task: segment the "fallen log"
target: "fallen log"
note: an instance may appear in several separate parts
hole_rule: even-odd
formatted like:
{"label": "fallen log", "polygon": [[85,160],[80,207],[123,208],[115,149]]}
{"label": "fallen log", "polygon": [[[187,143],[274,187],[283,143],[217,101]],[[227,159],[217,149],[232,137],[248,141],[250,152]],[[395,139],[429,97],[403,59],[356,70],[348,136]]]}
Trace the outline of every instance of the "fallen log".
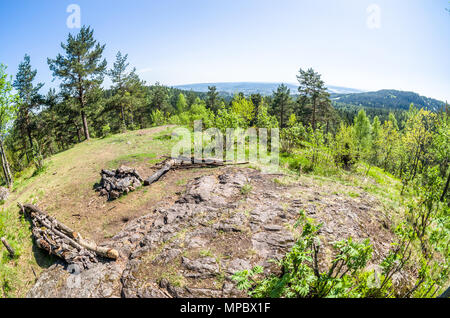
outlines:
{"label": "fallen log", "polygon": [[169,171],[176,162],[176,160],[174,159],[170,159],[165,162],[164,166],[148,178],[144,180],[144,185],[146,186],[150,185],[160,179],[163,175]]}
{"label": "fallen log", "polygon": [[[172,169],[183,169],[204,168],[208,168],[221,167],[226,165],[227,161],[220,160],[216,159],[204,159],[200,160],[193,157],[190,158],[186,157],[180,157],[176,158],[170,158],[166,160],[161,163],[162,167],[152,175],[148,178],[144,180],[144,185],[147,186],[157,181],[165,174]],[[239,163],[231,163],[228,165],[235,165],[248,164],[248,162],[243,162]]]}
{"label": "fallen log", "polygon": [[49,253],[62,258],[69,263],[79,264],[85,268],[89,268],[92,263],[98,263],[97,256],[113,259],[116,259],[120,256],[116,250],[106,247],[99,246],[83,238],[80,234],[33,205],[29,204],[24,204],[18,203],[21,212],[31,218],[32,226],[32,233],[37,245]]}
{"label": "fallen log", "polygon": [[1,240],[3,244],[8,251],[11,257],[14,257],[15,255],[15,250],[10,246],[5,237],[2,237]]}

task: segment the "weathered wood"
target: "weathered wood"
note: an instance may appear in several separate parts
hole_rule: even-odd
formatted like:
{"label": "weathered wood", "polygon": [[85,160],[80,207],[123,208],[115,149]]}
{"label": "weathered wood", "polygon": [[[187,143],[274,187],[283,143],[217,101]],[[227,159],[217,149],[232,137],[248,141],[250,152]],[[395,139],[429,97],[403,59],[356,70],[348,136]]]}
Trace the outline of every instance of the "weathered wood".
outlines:
{"label": "weathered wood", "polygon": [[15,250],[10,246],[5,237],[2,237],[1,240],[3,244],[8,251],[11,257],[14,257],[15,255]]}
{"label": "weathered wood", "polygon": [[80,234],[64,224],[60,222],[37,207],[31,204],[23,204],[18,203],[22,213],[30,217],[33,226],[32,233],[37,245],[48,252],[64,259],[69,263],[75,263],[81,265],[86,268],[89,268],[90,264],[98,262],[95,256],[99,256],[112,259],[116,259],[120,256],[116,250],[106,247],[100,246],[83,238]]}
{"label": "weathered wood", "polygon": [[119,256],[119,254],[117,250],[106,247],[99,246],[93,242],[88,241],[79,236],[77,242],[83,247],[89,250],[94,252],[98,255],[108,258],[116,260]]}
{"label": "weathered wood", "polygon": [[[196,161],[194,157],[189,158],[187,157],[179,157],[177,158],[171,158],[166,160],[162,162],[162,167],[152,175],[144,181],[144,185],[147,186],[157,181],[165,174],[169,171],[173,169],[183,169],[206,168],[212,168],[225,166],[227,161],[220,160],[211,158],[204,159]],[[243,162],[241,163],[232,163],[228,165],[237,165],[248,164],[248,162]]]}
{"label": "weathered wood", "polygon": [[163,167],[156,172],[148,178],[144,180],[144,185],[146,186],[150,185],[160,179],[163,175],[169,171],[176,162],[176,160],[175,159],[171,159],[167,161],[166,161]]}

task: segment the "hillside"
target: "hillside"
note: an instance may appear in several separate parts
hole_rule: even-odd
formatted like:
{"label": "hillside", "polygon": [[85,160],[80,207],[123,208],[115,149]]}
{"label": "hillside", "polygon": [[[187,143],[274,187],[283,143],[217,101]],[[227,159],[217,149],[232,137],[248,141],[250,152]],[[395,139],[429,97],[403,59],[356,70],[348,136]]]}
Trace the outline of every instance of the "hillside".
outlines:
{"label": "hillside", "polygon": [[[286,171],[284,176],[263,175],[254,167],[177,170],[170,172],[150,187],[142,187],[115,201],[107,201],[92,189],[99,180],[101,168],[117,168],[123,164],[134,167],[145,177],[154,172],[154,165],[171,152],[170,127],[159,127],[125,133],[81,143],[69,150],[47,158],[45,171],[37,175],[31,169],[24,172],[16,181],[13,192],[4,204],[0,219],[0,229],[20,255],[15,259],[9,259],[4,250],[0,250],[1,294],[6,297],[26,295],[32,287],[31,296],[113,297],[218,296],[243,296],[234,286],[231,277],[234,272],[260,263],[269,272],[277,269],[267,260],[284,255],[292,244],[296,233],[292,227],[300,210],[306,210],[309,216],[324,224],[322,238],[325,246],[351,235],[356,239],[370,238],[374,245],[374,261],[379,261],[387,251],[393,235],[391,230],[402,211],[399,194],[401,183],[374,167],[367,177],[362,166],[352,173],[343,171],[333,176],[296,175]],[[39,249],[32,240],[28,221],[19,217],[16,202],[33,203],[93,241],[113,246],[121,252],[121,258],[116,262],[100,263],[95,267],[81,273],[86,279],[80,289],[68,289],[64,283],[68,275],[59,262]],[[241,246],[231,250],[229,246]]]}
{"label": "hillside", "polygon": [[[219,82],[215,83],[201,83],[173,86],[177,88],[184,90],[190,90],[198,92],[208,92],[208,86],[216,86],[217,90],[222,93],[232,95],[241,92],[247,95],[258,93],[265,96],[272,95],[273,92],[277,90],[277,87],[282,83],[264,82]],[[363,91],[356,89],[329,85],[328,88],[329,92],[335,94],[341,94],[358,93]],[[291,91],[293,95],[297,94],[298,84],[284,83]]]}
{"label": "hillside", "polygon": [[[336,103],[373,108],[393,109],[408,110],[412,102],[418,108],[424,108],[435,111],[441,109],[445,104],[444,102],[431,98],[423,96],[413,92],[387,89],[373,92],[365,92],[357,89],[328,85],[327,88],[331,96],[331,100]],[[231,97],[235,94],[241,92],[247,95],[258,93],[264,96],[271,96],[281,83],[238,82],[219,82],[217,83],[199,83],[174,86],[175,88],[187,91],[192,91],[204,93],[208,91],[208,86],[215,86],[222,96],[227,97]],[[298,84],[283,83],[290,89],[292,95],[297,95]]]}
{"label": "hillside", "polygon": [[434,111],[440,110],[445,104],[444,102],[431,98],[425,97],[413,92],[393,90],[382,90],[374,92],[366,92],[351,94],[332,94],[331,99],[336,102],[358,106],[389,109],[401,109],[408,110],[412,102],[417,108],[423,108]]}

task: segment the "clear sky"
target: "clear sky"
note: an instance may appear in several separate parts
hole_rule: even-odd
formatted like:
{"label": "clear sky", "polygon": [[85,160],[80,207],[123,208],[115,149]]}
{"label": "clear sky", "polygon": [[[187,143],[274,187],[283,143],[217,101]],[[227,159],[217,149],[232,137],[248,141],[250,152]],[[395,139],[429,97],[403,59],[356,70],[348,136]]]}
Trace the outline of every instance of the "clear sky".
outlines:
{"label": "clear sky", "polygon": [[9,73],[15,74],[25,53],[30,54],[33,67],[38,68],[38,79],[46,83],[42,92],[54,85],[47,63],[47,57],[54,57],[61,51],[60,43],[66,39],[69,32],[78,32],[66,26],[68,4],[78,4],[81,9],[81,24],[91,25],[95,31],[94,35],[102,44],[106,44],[105,56],[110,67],[118,50],[128,54],[130,63],[139,70],[139,75],[149,83],[160,82],[167,85],[207,82],[255,81],[262,82],[295,82],[298,68],[312,67],[321,73],[327,84],[369,90],[388,88],[413,91],[431,97],[450,101],[450,13],[444,9],[450,7],[449,0],[312,0],[308,1],[294,0],[92,0],[0,0],[0,62],[7,64]]}

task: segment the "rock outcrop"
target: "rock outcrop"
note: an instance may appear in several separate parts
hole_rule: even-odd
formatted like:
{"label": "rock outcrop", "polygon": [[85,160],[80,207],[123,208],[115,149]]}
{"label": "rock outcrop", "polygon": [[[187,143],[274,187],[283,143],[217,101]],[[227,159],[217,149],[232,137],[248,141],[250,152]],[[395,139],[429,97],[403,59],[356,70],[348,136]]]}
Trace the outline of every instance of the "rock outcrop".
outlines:
{"label": "rock outcrop", "polygon": [[[326,223],[322,234],[328,236],[326,241],[333,242],[351,235],[356,239],[365,239],[372,226],[381,231],[380,239],[374,238],[375,252],[381,254],[382,242],[388,241],[391,233],[382,226],[382,218],[372,209],[370,200],[349,203],[347,198],[342,198],[333,194],[323,195],[323,202],[312,204],[316,192],[311,188],[297,184],[289,186],[274,182],[273,177],[251,169],[223,168],[210,175],[200,177],[189,182],[184,193],[170,206],[156,209],[147,215],[131,221],[117,235],[102,243],[115,249],[121,254],[117,262],[101,262],[95,266],[76,275],[69,275],[62,265],[56,265],[44,272],[29,293],[30,297],[243,297],[247,296],[236,288],[231,276],[238,271],[260,265],[264,267],[264,274],[278,273],[279,269],[271,260],[282,258],[294,243],[298,230],[294,226],[300,209],[305,210],[308,215]],[[342,212],[346,223],[345,228],[335,219],[326,217],[330,213],[335,217]],[[81,279],[79,287],[66,283]],[[369,221],[370,226],[362,226]]]}

